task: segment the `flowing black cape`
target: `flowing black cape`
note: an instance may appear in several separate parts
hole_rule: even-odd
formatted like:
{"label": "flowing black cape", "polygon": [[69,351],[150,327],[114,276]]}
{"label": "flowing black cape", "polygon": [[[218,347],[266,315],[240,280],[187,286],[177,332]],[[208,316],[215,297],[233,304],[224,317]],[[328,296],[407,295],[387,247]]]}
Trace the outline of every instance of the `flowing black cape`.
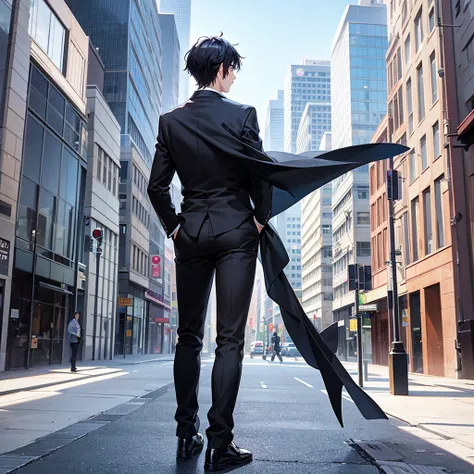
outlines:
{"label": "flowing black cape", "polygon": [[[262,152],[245,143],[242,139],[224,128],[211,134],[194,130],[208,144],[221,150],[231,159],[236,161],[251,173],[272,185],[272,218],[295,204],[307,195],[340,176],[359,167],[369,163],[405,153],[409,149],[402,145],[388,143],[366,144],[348,147],[326,152],[308,152],[301,155],[296,155],[280,152]],[[306,315],[284,273],[284,269],[290,260],[283,244],[277,233],[271,225],[265,226],[261,234],[260,251],[267,293],[272,300],[280,306],[283,322],[294,343],[307,363],[320,371],[334,412],[342,427],[342,387],[346,389],[361,413],[367,419],[387,419],[386,413],[354,381],[334,353],[337,346],[337,329],[334,325],[320,334],[316,329]],[[222,143],[229,143],[229,139],[236,141],[234,146],[227,146]],[[219,140],[221,134],[226,135],[226,140]]]}

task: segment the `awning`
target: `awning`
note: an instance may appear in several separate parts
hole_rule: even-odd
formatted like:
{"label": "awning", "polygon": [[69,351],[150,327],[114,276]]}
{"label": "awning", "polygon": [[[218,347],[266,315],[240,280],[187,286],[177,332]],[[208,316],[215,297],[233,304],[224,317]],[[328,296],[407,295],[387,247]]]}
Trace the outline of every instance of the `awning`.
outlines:
{"label": "awning", "polygon": [[474,110],[472,110],[465,118],[457,128],[458,137],[461,142],[468,147],[474,144]]}
{"label": "awning", "polygon": [[73,295],[73,293],[63,288],[57,286],[42,282],[39,282],[39,285],[42,287],[61,293],[71,295]]}

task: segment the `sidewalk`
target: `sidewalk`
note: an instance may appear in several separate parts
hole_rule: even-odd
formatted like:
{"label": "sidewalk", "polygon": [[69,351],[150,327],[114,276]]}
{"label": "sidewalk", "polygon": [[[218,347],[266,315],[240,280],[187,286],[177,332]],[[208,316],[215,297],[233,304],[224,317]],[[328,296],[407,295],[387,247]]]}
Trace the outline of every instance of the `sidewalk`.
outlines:
{"label": "sidewalk", "polygon": [[[411,426],[439,436],[445,440],[449,440],[469,449],[465,451],[473,463],[474,459],[474,381],[453,379],[414,374],[409,373],[409,396],[394,396],[390,394],[389,388],[388,367],[369,365],[369,376],[368,381],[364,381],[364,388],[374,399],[388,415],[406,422]],[[345,362],[343,364],[357,382],[357,363]]]}
{"label": "sidewalk", "polygon": [[39,438],[86,419],[148,393],[158,390],[172,381],[172,365],[173,355],[141,355],[111,360],[93,361],[78,361],[78,373],[72,373],[69,366],[61,365],[0,373],[0,454],[8,452],[25,445]]}

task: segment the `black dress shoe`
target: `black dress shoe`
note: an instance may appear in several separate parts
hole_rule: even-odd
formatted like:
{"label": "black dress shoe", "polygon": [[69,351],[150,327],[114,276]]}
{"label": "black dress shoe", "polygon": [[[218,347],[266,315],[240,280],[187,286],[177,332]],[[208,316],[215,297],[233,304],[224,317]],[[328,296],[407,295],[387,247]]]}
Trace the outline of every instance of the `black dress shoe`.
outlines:
{"label": "black dress shoe", "polygon": [[199,433],[198,433],[190,439],[178,438],[177,454],[177,458],[183,458],[188,459],[198,454],[202,451],[204,445],[204,441],[203,436]]}
{"label": "black dress shoe", "polygon": [[217,450],[215,449],[206,449],[205,470],[210,471],[219,471],[228,467],[244,465],[251,462],[253,459],[252,453],[244,449],[241,449],[232,442],[226,448]]}

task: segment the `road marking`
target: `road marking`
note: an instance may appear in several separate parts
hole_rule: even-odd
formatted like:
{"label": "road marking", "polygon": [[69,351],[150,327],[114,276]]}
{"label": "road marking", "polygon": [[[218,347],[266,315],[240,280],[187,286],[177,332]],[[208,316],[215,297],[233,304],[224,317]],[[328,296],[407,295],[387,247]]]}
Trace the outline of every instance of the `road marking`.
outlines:
{"label": "road marking", "polygon": [[[350,401],[351,403],[355,403],[349,395],[345,393],[342,393],[342,397],[346,400]],[[328,395],[327,391],[326,390],[322,390],[320,391],[326,395]]]}
{"label": "road marking", "polygon": [[263,383],[265,382],[260,382],[261,386],[263,389],[267,389],[267,386]]}
{"label": "road marking", "polygon": [[312,385],[296,377],[294,377],[294,379],[307,386],[311,388],[315,388]]}

